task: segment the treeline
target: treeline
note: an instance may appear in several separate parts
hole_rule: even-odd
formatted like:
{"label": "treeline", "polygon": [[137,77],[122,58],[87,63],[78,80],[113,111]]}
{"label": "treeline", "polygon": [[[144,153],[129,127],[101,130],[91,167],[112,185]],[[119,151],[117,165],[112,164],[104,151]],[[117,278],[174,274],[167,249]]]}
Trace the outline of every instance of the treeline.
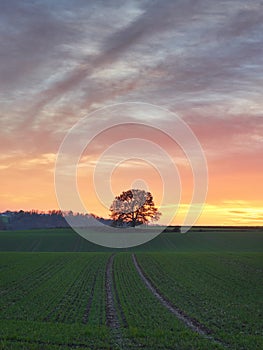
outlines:
{"label": "treeline", "polygon": [[72,211],[64,212],[60,210],[50,210],[47,212],[35,210],[27,211],[19,210],[21,211],[7,211],[0,213],[0,230],[22,230],[44,228],[65,228],[70,227],[66,219],[66,218],[80,226],[85,226],[90,220],[95,218],[99,221],[105,224],[110,224],[113,222],[111,220],[107,220],[92,214],[73,213]]}

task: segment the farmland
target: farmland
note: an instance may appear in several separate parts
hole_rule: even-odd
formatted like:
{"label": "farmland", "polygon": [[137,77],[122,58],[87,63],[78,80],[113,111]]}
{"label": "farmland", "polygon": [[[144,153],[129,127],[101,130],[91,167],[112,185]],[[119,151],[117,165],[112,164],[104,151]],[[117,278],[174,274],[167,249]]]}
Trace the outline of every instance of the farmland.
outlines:
{"label": "farmland", "polygon": [[[124,251],[99,248],[81,240],[69,231],[51,230],[45,234],[42,230],[23,232],[0,232],[0,240],[3,251],[0,255],[0,306],[1,310],[0,327],[0,349],[215,349],[263,349],[262,325],[262,304],[263,260],[262,248],[263,236],[262,231],[222,232],[193,232],[185,236],[169,233],[161,235],[147,245]],[[55,250],[66,250],[51,252],[55,245]],[[5,238],[9,234],[14,237]]]}
{"label": "farmland", "polygon": [[[214,229],[192,230],[185,234],[175,233],[163,233],[147,243],[134,248],[128,251],[164,251],[201,252],[212,251],[216,252],[221,251],[244,251],[262,252],[263,232],[263,228],[237,229],[234,230],[218,228]],[[104,252],[106,251],[111,252],[115,249],[110,249],[91,243],[80,236],[71,229],[37,229],[39,230],[11,231],[0,231],[0,251],[37,252]]]}

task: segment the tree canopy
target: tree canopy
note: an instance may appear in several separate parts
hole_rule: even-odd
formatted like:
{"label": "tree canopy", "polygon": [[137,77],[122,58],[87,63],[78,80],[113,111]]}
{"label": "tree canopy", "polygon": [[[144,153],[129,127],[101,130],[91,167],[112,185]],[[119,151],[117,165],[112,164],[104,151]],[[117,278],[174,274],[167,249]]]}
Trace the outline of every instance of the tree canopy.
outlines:
{"label": "tree canopy", "polygon": [[137,189],[131,189],[127,191],[123,191],[119,196],[116,196],[110,208],[110,217],[114,222],[116,226],[122,226],[125,224],[134,227],[152,221],[156,221],[160,219],[161,214],[155,206],[152,194],[143,190]]}

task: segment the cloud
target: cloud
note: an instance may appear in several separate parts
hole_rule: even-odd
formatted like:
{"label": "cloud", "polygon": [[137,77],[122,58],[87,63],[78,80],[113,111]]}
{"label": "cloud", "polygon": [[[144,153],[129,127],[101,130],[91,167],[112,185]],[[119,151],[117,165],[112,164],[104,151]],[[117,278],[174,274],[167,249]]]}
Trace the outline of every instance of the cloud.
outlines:
{"label": "cloud", "polygon": [[[80,28],[73,27],[65,14],[60,16],[54,11],[43,3],[34,3],[30,1],[3,1],[0,6],[1,18],[1,60],[0,71],[2,84],[1,89],[5,89],[10,88],[15,89],[23,84],[25,88],[32,87],[33,80],[37,79],[35,73],[41,73],[40,77],[44,79],[50,68],[54,68],[55,59],[58,52],[58,46],[60,49],[60,54],[64,53],[64,57],[68,55],[67,51],[64,45],[72,41],[77,36],[82,34]],[[57,69],[61,68],[57,65]]]}
{"label": "cloud", "polygon": [[229,210],[229,213],[238,214],[246,214],[246,211],[242,210],[244,211],[240,210]]}
{"label": "cloud", "polygon": [[263,140],[261,136],[263,131],[263,118],[259,115],[250,115],[248,119],[248,114],[233,114],[223,110],[215,111],[208,109],[206,110],[194,111],[193,115],[189,115],[185,118],[196,133],[199,138],[205,143],[210,140],[218,150],[218,141],[230,142],[234,151],[241,148],[244,150],[244,145],[249,146],[245,151],[249,151],[253,148],[253,146],[261,148],[261,144]]}
{"label": "cloud", "polygon": [[[68,72],[60,79],[44,90],[40,91],[36,101],[27,112],[27,116],[23,124],[23,126],[31,123],[36,116],[36,112],[41,110],[48,104],[58,99],[65,94],[70,93],[72,89],[78,89],[81,84],[91,76],[94,71],[99,68],[113,63],[125,54],[125,52],[132,49],[135,44],[147,38],[147,40],[161,31],[167,31],[173,24],[176,27],[185,26],[192,16],[197,8],[198,2],[193,3],[188,1],[180,1],[179,3],[169,2],[165,4],[159,2],[153,3],[146,3],[141,14],[132,21],[118,30],[106,37],[102,43],[100,51],[97,55],[89,55],[76,64],[78,65]],[[143,64],[143,58],[141,63]]]}
{"label": "cloud", "polygon": [[252,3],[248,4],[245,6],[240,6],[240,1],[237,8],[237,9],[231,17],[227,24],[219,30],[217,37],[222,38],[227,38],[230,40],[237,37],[241,37],[243,41],[243,39],[249,36],[249,34],[254,33],[256,37],[259,35],[258,28],[262,27],[263,17],[263,6],[262,2],[256,1]]}
{"label": "cloud", "polygon": [[[239,97],[252,100],[262,92],[258,85],[253,83],[262,67],[262,39],[258,34],[261,27],[261,13],[256,3],[244,7],[240,1],[231,2],[231,6],[225,7],[224,2],[194,1],[160,1],[150,2],[135,4],[124,3],[122,7],[118,1],[110,7],[100,1],[95,7],[82,5],[79,11],[77,6],[69,6],[67,2],[62,7],[58,5],[47,7],[44,3],[32,6],[31,2],[12,2],[12,5],[6,5],[3,12],[14,24],[14,45],[19,51],[17,55],[12,55],[12,43],[4,36],[6,63],[5,72],[12,70],[14,81],[17,85],[20,76],[27,77],[28,82],[22,90],[33,89],[32,83],[38,79],[35,89],[26,99],[27,105],[23,110],[22,127],[27,127],[35,123],[45,108],[56,110],[71,101],[77,103],[88,109],[97,100],[101,103],[120,98],[145,99],[149,101],[158,101],[167,106],[173,106],[180,110],[200,105],[227,103],[230,93],[235,99]],[[98,79],[96,72],[102,72],[108,66],[115,74],[108,80]],[[12,74],[6,73],[7,85],[12,81]],[[134,67],[129,76],[122,76],[130,67]],[[26,20],[14,22],[20,14]],[[6,36],[10,32],[10,28],[6,26]],[[104,15],[104,26],[100,21]],[[120,7],[116,16],[116,6]],[[17,62],[11,63],[14,56]],[[82,21],[87,16],[87,22]],[[239,34],[245,31],[246,35]]]}

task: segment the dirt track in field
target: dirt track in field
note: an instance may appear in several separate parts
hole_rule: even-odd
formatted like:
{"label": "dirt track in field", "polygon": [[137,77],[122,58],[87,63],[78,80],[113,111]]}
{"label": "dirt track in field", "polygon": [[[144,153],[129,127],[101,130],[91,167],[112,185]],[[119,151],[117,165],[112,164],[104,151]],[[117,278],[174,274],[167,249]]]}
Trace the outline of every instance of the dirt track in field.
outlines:
{"label": "dirt track in field", "polygon": [[163,305],[189,328],[193,331],[206,338],[227,348],[229,348],[229,346],[218,339],[212,336],[212,331],[204,325],[189,316],[182,310],[171,303],[153,284],[147,276],[138,262],[134,253],[132,256],[133,262],[138,273],[146,286],[152,293]]}
{"label": "dirt track in field", "polygon": [[121,326],[118,317],[117,310],[115,305],[114,294],[114,290],[113,263],[115,254],[111,255],[107,263],[106,268],[105,282],[106,298],[106,325],[112,330],[112,334],[113,342],[117,344],[119,348],[123,348],[123,340],[120,328],[121,328]]}

